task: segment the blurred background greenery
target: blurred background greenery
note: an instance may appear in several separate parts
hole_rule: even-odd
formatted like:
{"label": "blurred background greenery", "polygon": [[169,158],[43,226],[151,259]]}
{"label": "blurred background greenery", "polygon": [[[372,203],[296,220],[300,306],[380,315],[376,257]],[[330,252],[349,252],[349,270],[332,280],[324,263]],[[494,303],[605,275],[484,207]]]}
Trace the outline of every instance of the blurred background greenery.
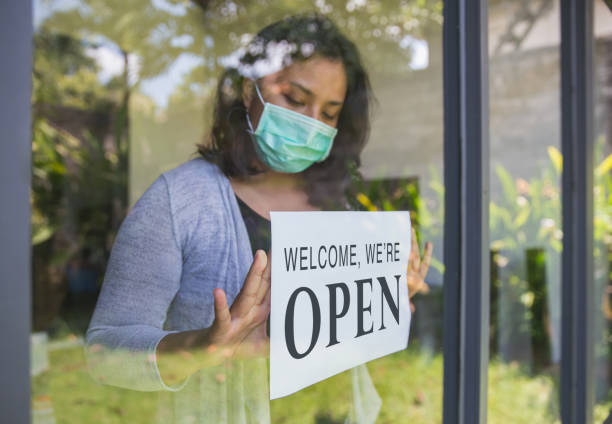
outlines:
{"label": "blurred background greenery", "polygon": [[[384,404],[378,422],[442,422],[442,310],[444,187],[442,176],[442,89],[441,50],[442,0],[422,0],[392,2],[359,0],[251,2],[182,0],[130,1],[78,0],[74,1],[35,1],[36,24],[32,82],[32,164],[33,332],[47,335],[33,346],[33,412],[36,422],[152,422],[159,393],[143,393],[97,385],[87,374],[81,347],[116,231],[130,206],[158,174],[188,159],[208,128],[217,75],[255,31],[285,15],[313,8],[329,15],[360,46],[379,99],[372,139],[365,153],[362,175],[357,174],[348,194],[354,206],[363,210],[409,210],[421,241],[433,240],[436,252],[429,275],[430,293],[417,297],[409,350],[367,364]],[[560,188],[561,157],[556,140],[538,136],[545,159],[528,175],[515,169],[514,163],[494,164],[490,181],[495,193],[490,205],[491,272],[489,398],[489,422],[555,422],[558,418],[560,334],[560,255],[562,247]],[[598,130],[594,183],[596,298],[596,423],[602,422],[612,405],[610,369],[612,362],[612,268],[612,160],[609,135]],[[338,393],[349,391],[350,379],[343,374],[272,404],[273,422],[341,423],[351,407],[349,401],[331,402]],[[519,2],[492,0],[490,16],[510,16],[508,3],[520,11]],[[534,52],[519,53],[509,59],[521,65],[533,60]],[[493,70],[506,65],[504,59],[491,59]],[[534,56],[545,57],[550,52],[539,49]],[[492,99],[492,118],[499,105]],[[494,84],[502,72],[492,72]],[[538,58],[530,71],[541,66]]]}

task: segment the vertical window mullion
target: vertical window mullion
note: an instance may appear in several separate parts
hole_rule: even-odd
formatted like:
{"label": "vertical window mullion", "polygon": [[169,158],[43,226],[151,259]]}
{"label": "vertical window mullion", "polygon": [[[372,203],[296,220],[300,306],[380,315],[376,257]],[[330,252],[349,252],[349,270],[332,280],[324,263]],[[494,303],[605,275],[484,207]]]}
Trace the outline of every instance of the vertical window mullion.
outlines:
{"label": "vertical window mullion", "polygon": [[0,353],[0,374],[4,383],[0,386],[1,421],[19,424],[28,422],[30,414],[30,367],[29,342],[31,309],[30,290],[30,207],[29,199],[31,166],[30,107],[32,49],[32,24],[31,2],[0,2],[0,54],[5,59],[0,69],[0,126],[2,133],[0,144],[0,232],[0,322],[2,326],[2,339]]}
{"label": "vertical window mullion", "polygon": [[593,377],[593,352],[592,315],[589,311],[593,294],[593,110],[592,102],[593,40],[593,0],[561,0],[561,79],[563,172],[562,180],[563,250],[562,262],[562,345],[561,368],[561,414],[563,423],[592,423],[592,415],[594,390]]}
{"label": "vertical window mullion", "polygon": [[488,25],[487,2],[483,0],[462,0],[455,2],[445,2],[444,31],[445,183],[445,256],[444,311],[444,423],[486,423],[489,308],[488,183],[489,168],[488,101]]}
{"label": "vertical window mullion", "polygon": [[444,180],[445,192],[444,243],[444,260],[445,266],[443,292],[443,355],[444,359],[443,422],[449,424],[459,423],[460,375],[461,365],[460,361],[461,283],[460,277],[461,267],[461,230],[461,173],[460,112],[461,108],[459,36],[459,3],[452,0],[445,0],[444,5],[443,34],[443,67],[444,143]]}

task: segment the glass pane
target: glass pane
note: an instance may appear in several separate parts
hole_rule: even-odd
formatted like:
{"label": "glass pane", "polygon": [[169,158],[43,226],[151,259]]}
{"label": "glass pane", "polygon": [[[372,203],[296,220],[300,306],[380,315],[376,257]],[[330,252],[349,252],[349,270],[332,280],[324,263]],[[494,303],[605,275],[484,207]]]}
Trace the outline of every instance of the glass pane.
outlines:
{"label": "glass pane", "polygon": [[603,1],[597,0],[594,3],[594,34],[595,38],[594,73],[595,130],[594,181],[594,258],[595,292],[593,309],[594,313],[595,371],[595,399],[594,422],[601,423],[607,419],[612,419],[612,270],[611,266],[612,254],[612,132],[611,118],[612,114],[612,101],[608,92],[612,86],[612,13]]}
{"label": "glass pane", "polygon": [[560,22],[559,1],[538,1],[490,0],[489,6],[490,120],[490,170],[491,310],[488,415],[490,423],[517,423],[554,422],[559,420],[559,384],[561,313],[560,271],[562,244],[560,190],[561,178],[560,133],[560,66],[559,62]]}
{"label": "glass pane", "polygon": [[[34,422],[225,423],[261,422],[290,423],[442,422],[442,305],[444,188],[442,178],[442,1],[367,2],[363,1],[267,2],[140,0],[131,2],[91,0],[57,1],[34,0],[35,38],[32,106],[33,118],[32,248],[33,252],[32,414]],[[209,339],[216,334],[213,287],[223,288],[231,305],[240,291],[255,249],[269,246],[268,210],[409,210],[423,251],[426,240],[434,243],[433,256],[424,289],[413,298],[414,307],[409,348],[340,374],[281,399],[268,402],[268,366],[265,354],[253,358],[253,343],[235,351]],[[339,129],[329,157],[299,173],[285,159],[276,163],[248,133],[247,109],[256,130],[262,109],[249,77],[256,79],[263,99]],[[313,9],[321,15],[313,21],[291,20],[287,27],[278,21]],[[368,98],[352,42],[359,54],[375,100]],[[261,321],[248,340],[265,340],[265,327]],[[340,92],[340,106],[330,100]],[[259,32],[272,23],[275,31]],[[305,90],[286,83],[299,81]]]}

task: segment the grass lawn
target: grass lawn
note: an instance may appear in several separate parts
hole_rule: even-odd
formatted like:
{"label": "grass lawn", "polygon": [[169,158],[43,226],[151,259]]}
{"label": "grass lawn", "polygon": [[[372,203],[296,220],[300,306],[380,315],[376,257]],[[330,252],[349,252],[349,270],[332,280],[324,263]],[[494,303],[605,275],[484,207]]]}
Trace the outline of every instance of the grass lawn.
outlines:
{"label": "grass lawn", "polygon": [[[56,423],[82,424],[87,423],[155,423],[159,392],[139,392],[101,385],[92,380],[87,372],[81,345],[68,343],[63,347],[49,350],[49,370],[33,378],[32,385],[33,409],[40,412],[51,405]],[[420,353],[415,346],[403,351],[366,364],[383,404],[376,423],[440,423],[442,415],[442,358],[439,354],[431,356]],[[554,379],[548,375],[529,376],[516,365],[492,361],[489,367],[489,423],[556,423],[559,408]],[[293,423],[339,424],[344,422],[352,407],[351,371],[340,374],[288,397],[271,402],[272,423]],[[612,405],[612,401],[596,406],[595,423],[602,423]]]}

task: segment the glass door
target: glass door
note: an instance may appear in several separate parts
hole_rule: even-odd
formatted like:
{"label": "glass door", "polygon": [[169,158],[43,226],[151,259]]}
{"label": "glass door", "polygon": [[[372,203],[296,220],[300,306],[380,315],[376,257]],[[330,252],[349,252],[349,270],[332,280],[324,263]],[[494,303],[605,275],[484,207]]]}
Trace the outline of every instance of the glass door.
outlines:
{"label": "glass door", "polygon": [[[444,185],[443,178],[442,1],[373,2],[329,1],[283,3],[263,1],[253,3],[147,0],[134,2],[81,0],[73,2],[34,1],[34,35],[32,117],[32,228],[33,330],[31,335],[32,422],[193,422],[392,423],[404,421],[429,423],[442,421],[442,313]],[[326,210],[409,211],[423,259],[426,241],[433,243],[433,255],[425,280],[412,300],[413,314],[408,349],[339,374],[282,399],[267,401],[267,362],[228,359],[210,366],[201,350],[165,345],[173,333],[194,334],[213,325],[215,314],[214,284],[235,284],[225,291],[230,304],[241,288],[249,255],[270,243],[256,231],[266,228],[266,211],[280,204],[256,194],[261,157],[248,133],[247,113],[259,97],[339,129],[329,159],[305,172],[300,191],[309,199],[302,206]],[[239,234],[243,222],[251,252],[233,250],[223,234]],[[212,178],[239,207],[209,202],[218,195]],[[292,202],[291,192],[280,190],[283,202]]]}

